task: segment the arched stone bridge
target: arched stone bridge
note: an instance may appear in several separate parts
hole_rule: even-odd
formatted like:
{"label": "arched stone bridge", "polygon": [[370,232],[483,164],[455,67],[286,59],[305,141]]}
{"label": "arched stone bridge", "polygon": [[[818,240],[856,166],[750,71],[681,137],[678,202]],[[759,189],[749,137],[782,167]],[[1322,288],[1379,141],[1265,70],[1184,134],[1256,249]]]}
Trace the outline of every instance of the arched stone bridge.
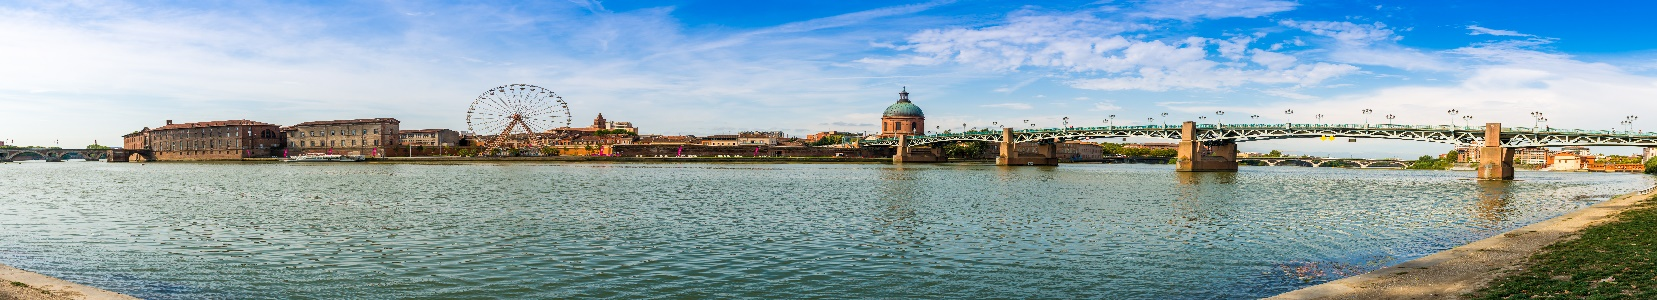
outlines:
{"label": "arched stone bridge", "polygon": [[15,161],[17,157],[29,155],[41,157],[48,161],[61,161],[73,153],[89,160],[108,159],[112,162],[125,162],[132,154],[137,154],[149,161],[154,161],[155,159],[151,151],[145,150],[103,149],[59,149],[42,148],[38,149],[0,149],[0,161]]}
{"label": "arched stone bridge", "polygon": [[[893,162],[926,162],[943,161],[937,150],[916,152],[909,147],[964,141],[981,141],[1001,143],[1001,153],[997,160],[998,165],[1056,165],[1056,143],[1071,140],[1136,137],[1180,140],[1176,168],[1180,171],[1236,171],[1236,143],[1263,140],[1330,137],[1403,140],[1442,143],[1476,148],[1480,152],[1479,175],[1481,179],[1512,179],[1513,148],[1562,146],[1657,146],[1657,134],[1584,130],[1501,127],[1499,123],[1489,123],[1482,127],[1469,127],[1377,124],[1200,124],[1185,122],[1179,126],[1160,125],[1037,129],[1017,130],[1005,128],[1000,132],[980,131],[857,141],[862,146],[885,146],[899,148]],[[1015,143],[1038,143],[1037,153],[1016,153]]]}
{"label": "arched stone bridge", "polygon": [[48,161],[60,161],[72,154],[76,154],[91,160],[102,159],[108,155],[108,149],[0,149],[0,161],[14,161],[17,157],[29,154],[43,158]]}

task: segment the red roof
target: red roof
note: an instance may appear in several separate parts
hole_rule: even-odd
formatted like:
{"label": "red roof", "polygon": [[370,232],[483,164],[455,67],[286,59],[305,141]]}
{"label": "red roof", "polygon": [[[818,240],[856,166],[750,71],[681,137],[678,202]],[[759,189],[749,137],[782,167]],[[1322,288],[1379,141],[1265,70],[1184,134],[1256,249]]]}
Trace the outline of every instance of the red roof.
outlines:
{"label": "red roof", "polygon": [[401,122],[394,118],[372,118],[370,119],[335,120],[331,121],[316,121],[306,122],[290,126],[293,127],[307,126],[328,125],[362,124],[367,123],[390,123],[397,124]]}
{"label": "red roof", "polygon": [[169,130],[176,129],[199,128],[217,127],[238,126],[275,126],[277,125],[247,120],[226,120],[224,121],[194,122],[195,123],[178,123],[166,125],[152,130]]}

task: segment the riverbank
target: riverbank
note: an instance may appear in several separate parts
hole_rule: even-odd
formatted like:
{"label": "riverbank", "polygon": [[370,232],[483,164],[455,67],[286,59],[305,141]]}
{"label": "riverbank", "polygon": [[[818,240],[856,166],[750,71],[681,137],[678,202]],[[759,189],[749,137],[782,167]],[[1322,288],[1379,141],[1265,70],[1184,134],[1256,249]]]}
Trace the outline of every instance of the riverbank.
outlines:
{"label": "riverbank", "polygon": [[1550,245],[1576,238],[1587,228],[1615,220],[1618,214],[1644,205],[1650,194],[1632,193],[1618,196],[1595,205],[1485,239],[1413,260],[1363,274],[1293,291],[1275,296],[1268,299],[1387,299],[1460,298],[1487,286],[1494,280],[1522,270],[1528,259]]}
{"label": "riverbank", "polygon": [[1580,237],[1546,247],[1542,252],[1530,257],[1522,270],[1494,281],[1468,298],[1481,299],[1501,299],[1547,297],[1606,297],[1610,298],[1627,297],[1634,299],[1657,299],[1657,256],[1657,234],[1651,234],[1657,231],[1657,205],[1649,198],[1632,209],[1618,214],[1613,221],[1584,230]]}
{"label": "riverbank", "polygon": [[97,288],[87,286],[23,270],[0,264],[0,300],[118,300],[139,299],[134,297]]}

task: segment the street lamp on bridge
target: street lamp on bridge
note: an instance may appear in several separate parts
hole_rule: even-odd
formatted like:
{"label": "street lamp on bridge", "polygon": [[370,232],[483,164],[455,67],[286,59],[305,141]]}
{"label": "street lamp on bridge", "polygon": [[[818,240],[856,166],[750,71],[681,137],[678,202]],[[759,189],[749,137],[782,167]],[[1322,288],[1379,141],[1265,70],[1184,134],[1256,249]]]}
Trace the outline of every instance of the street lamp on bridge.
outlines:
{"label": "street lamp on bridge", "polygon": [[1368,119],[1369,115],[1373,112],[1371,109],[1364,109],[1363,108],[1362,113],[1364,116],[1365,123],[1365,128],[1369,127]]}
{"label": "street lamp on bridge", "polygon": [[1392,124],[1393,119],[1395,119],[1395,116],[1391,114],[1389,114],[1384,117],[1388,120],[1388,125]]}
{"label": "street lamp on bridge", "polygon": [[1533,112],[1529,114],[1533,117],[1533,132],[1536,132],[1540,122],[1544,119],[1542,112]]}
{"label": "street lamp on bridge", "polygon": [[1322,124],[1321,119],[1322,119],[1324,115],[1322,114],[1316,114],[1315,117],[1317,120],[1317,124]]}
{"label": "street lamp on bridge", "polygon": [[1459,111],[1455,109],[1449,109],[1451,110],[1447,110],[1447,112],[1452,118],[1452,122],[1450,123],[1450,127],[1454,127],[1453,121],[1455,118],[1455,114],[1456,116],[1459,112]]}
{"label": "street lamp on bridge", "polygon": [[1257,120],[1260,116],[1256,114],[1250,116],[1251,120]]}
{"label": "street lamp on bridge", "polygon": [[1470,120],[1474,117],[1469,115],[1470,116],[1465,116],[1461,117],[1464,119],[1464,126],[1468,128],[1472,128],[1470,124]]}
{"label": "street lamp on bridge", "polygon": [[1068,118],[1067,116],[1062,118],[1062,124],[1061,128],[1064,129],[1069,129],[1068,123],[1069,117]]}
{"label": "street lamp on bridge", "polygon": [[1286,120],[1285,118],[1286,123],[1286,127],[1288,126],[1292,126],[1292,114],[1295,112],[1291,109],[1289,109],[1284,111],[1286,115]]}
{"label": "street lamp on bridge", "polygon": [[1162,117],[1163,123],[1163,127],[1167,127],[1167,123],[1166,121],[1169,114],[1169,113],[1164,112],[1159,115]]}
{"label": "street lamp on bridge", "polygon": [[1632,125],[1634,121],[1638,119],[1638,117],[1633,115],[1628,115],[1630,116],[1625,117],[1627,124],[1627,128],[1628,126],[1627,132],[1631,133],[1633,132]]}
{"label": "street lamp on bridge", "polygon": [[1223,127],[1223,115],[1226,113],[1223,111],[1216,111],[1217,119],[1217,127]]}

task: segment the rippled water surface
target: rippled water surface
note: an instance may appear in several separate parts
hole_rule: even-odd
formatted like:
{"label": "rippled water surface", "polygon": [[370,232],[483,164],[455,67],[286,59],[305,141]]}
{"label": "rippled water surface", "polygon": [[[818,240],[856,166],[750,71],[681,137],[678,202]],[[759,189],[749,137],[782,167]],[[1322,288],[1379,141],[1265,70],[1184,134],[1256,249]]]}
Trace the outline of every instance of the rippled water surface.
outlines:
{"label": "rippled water surface", "polygon": [[1268,296],[1409,260],[1588,206],[1611,194],[1635,191],[1653,183],[1643,175],[1521,172],[1517,182],[1477,182],[1469,172],[1247,167],[1236,173],[1177,173],[1163,165],[1068,164],[1058,167],[1000,167],[979,165],[613,164],[222,164],[65,162],[0,164],[0,263],[128,294],[155,299],[244,298],[851,298],[1252,298]]}

